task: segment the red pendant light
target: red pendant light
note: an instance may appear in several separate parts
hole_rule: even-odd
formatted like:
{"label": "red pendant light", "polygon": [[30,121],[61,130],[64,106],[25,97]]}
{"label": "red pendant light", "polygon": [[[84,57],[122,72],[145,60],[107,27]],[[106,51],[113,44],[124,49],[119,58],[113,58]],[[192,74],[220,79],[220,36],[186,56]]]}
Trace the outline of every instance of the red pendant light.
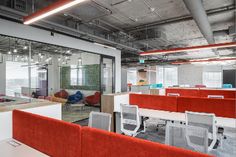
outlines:
{"label": "red pendant light", "polygon": [[230,61],[236,61],[236,58],[215,58],[213,59],[200,59],[194,60],[184,61],[180,61],[172,62],[171,64],[177,65],[188,64],[195,63],[210,62],[215,62]]}
{"label": "red pendant light", "polygon": [[24,17],[24,24],[26,24],[27,25],[42,19],[57,13],[63,10],[67,9],[80,3],[85,1],[87,0],[58,0],[58,1],[40,10],[39,10],[32,14],[28,16]]}
{"label": "red pendant light", "polygon": [[204,50],[208,49],[223,48],[236,47],[236,42],[227,42],[229,43],[224,43],[212,44],[206,45],[196,46],[181,48],[176,48],[165,50],[153,50],[144,52],[140,52],[141,57],[142,56],[151,55],[163,54],[172,53],[176,53],[189,51]]}

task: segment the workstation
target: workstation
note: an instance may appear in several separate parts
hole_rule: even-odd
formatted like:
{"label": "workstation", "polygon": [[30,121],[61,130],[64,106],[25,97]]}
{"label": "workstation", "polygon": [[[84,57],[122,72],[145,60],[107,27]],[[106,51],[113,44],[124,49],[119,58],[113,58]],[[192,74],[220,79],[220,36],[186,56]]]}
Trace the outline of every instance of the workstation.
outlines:
{"label": "workstation", "polygon": [[32,0],[2,0],[0,6],[0,157],[7,157],[95,157],[160,157],[232,157],[236,155],[236,41],[235,0],[154,0],[44,0],[40,1]]}

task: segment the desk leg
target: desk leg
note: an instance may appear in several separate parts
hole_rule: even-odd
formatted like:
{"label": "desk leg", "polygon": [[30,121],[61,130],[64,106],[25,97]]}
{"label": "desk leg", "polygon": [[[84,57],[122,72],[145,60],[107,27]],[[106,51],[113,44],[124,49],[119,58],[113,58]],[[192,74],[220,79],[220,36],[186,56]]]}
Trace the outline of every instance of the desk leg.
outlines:
{"label": "desk leg", "polygon": [[119,134],[123,133],[121,131],[121,117],[120,113],[116,112],[114,114],[115,119],[114,117],[114,132],[118,133]]}

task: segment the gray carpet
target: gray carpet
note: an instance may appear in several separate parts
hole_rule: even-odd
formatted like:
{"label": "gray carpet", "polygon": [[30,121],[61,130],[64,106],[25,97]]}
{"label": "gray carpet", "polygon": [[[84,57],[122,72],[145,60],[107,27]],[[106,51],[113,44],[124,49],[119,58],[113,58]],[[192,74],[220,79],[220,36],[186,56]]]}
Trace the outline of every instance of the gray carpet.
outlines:
{"label": "gray carpet", "polygon": [[62,110],[62,120],[69,122],[74,122],[82,120],[88,118],[91,111],[95,111],[99,112],[100,110],[100,108],[99,107],[87,106],[82,107],[84,108],[78,107],[73,107],[65,108],[65,106]]}
{"label": "gray carpet", "polygon": [[[210,152],[208,153],[219,157],[235,157],[236,155],[236,130],[225,130],[226,139],[223,139],[222,147],[218,146],[217,149],[214,149]],[[165,127],[161,127],[157,132],[156,122],[153,122],[153,120],[149,120],[147,123],[147,129],[145,133],[141,133],[136,136],[138,138],[139,138],[155,142],[163,143],[164,145],[165,141]]]}
{"label": "gray carpet", "polygon": [[[228,139],[223,139],[223,143],[221,148],[220,146],[216,149],[214,149],[210,152],[208,153],[219,157],[235,157],[236,155],[236,130],[225,130],[225,134],[227,138]],[[165,143],[165,128],[163,127],[157,130],[156,124],[159,123],[155,120],[151,119],[147,121],[147,129],[145,133],[141,133],[136,136],[138,138],[160,143]],[[80,121],[76,122],[76,123],[81,125],[84,126],[88,125],[88,119],[87,119]]]}

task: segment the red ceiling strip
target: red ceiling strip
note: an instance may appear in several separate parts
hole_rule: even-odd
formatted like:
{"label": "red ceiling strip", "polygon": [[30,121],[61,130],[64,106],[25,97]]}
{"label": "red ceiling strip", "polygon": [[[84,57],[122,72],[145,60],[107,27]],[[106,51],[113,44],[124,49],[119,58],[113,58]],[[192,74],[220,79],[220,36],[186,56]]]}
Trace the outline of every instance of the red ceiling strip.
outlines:
{"label": "red ceiling strip", "polygon": [[35,12],[30,15],[23,18],[24,22],[27,21],[28,21],[47,12],[51,11],[62,6],[67,4],[73,1],[74,0],[60,0],[56,1],[57,2],[50,4],[52,5],[49,5],[46,7]]}
{"label": "red ceiling strip", "polygon": [[153,50],[144,52],[140,52],[140,55],[144,56],[147,55],[164,54],[162,53],[176,53],[188,51],[192,51],[199,50],[208,49],[221,48],[236,47],[236,42],[230,42],[226,43],[223,43],[213,44],[198,46],[189,47],[181,48],[176,48],[165,50]]}
{"label": "red ceiling strip", "polygon": [[209,59],[205,60],[207,59],[203,60],[205,59],[199,60],[194,60],[184,61],[180,61],[172,62],[171,64],[177,65],[180,64],[187,64],[201,62],[207,62],[222,61],[234,61],[235,60],[236,62],[236,58],[224,58],[220,59],[217,58],[213,59]]}

